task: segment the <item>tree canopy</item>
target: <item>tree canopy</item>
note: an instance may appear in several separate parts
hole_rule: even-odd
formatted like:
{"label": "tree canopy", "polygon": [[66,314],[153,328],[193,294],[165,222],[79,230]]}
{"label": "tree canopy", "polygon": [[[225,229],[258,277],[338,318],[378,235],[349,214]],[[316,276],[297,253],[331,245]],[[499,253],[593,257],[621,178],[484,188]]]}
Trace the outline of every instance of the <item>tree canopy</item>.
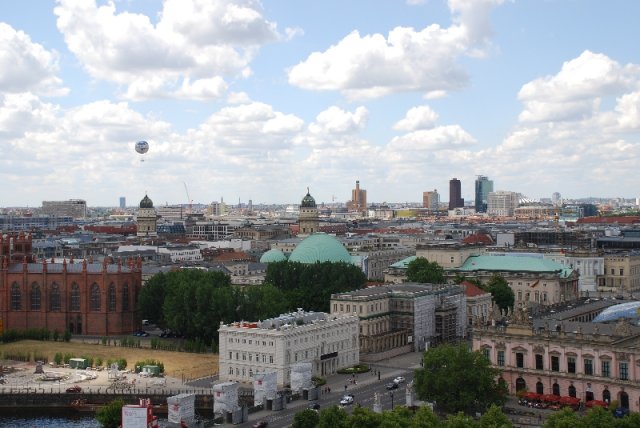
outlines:
{"label": "tree canopy", "polygon": [[515,298],[514,293],[505,278],[498,274],[494,274],[487,284],[486,289],[492,296],[493,299],[501,310],[505,310],[514,306]]}
{"label": "tree canopy", "polygon": [[425,283],[441,284],[445,282],[444,271],[442,267],[435,262],[431,262],[422,257],[418,257],[410,262],[407,267],[407,279],[412,282]]}
{"label": "tree canopy", "polygon": [[284,293],[285,299],[289,306],[294,309],[299,307],[307,310],[329,312],[331,294],[352,291],[363,287],[366,281],[366,276],[359,267],[345,263],[328,262],[309,264],[285,261],[268,263],[265,280],[265,284],[270,284]]}
{"label": "tree canopy", "polygon": [[233,286],[228,275],[221,272],[209,272],[197,269],[186,269],[154,275],[141,290],[138,300],[138,308],[141,318],[150,319],[160,326],[209,344],[216,339],[220,322],[227,323],[240,320],[258,321],[301,308],[312,311],[329,311],[329,302],[331,294],[359,289],[365,284],[366,276],[357,266],[343,263],[321,263],[309,265],[289,262],[269,263],[265,284],[243,288]]}
{"label": "tree canopy", "polygon": [[490,362],[479,352],[470,351],[466,344],[454,345],[445,344],[428,350],[424,353],[422,368],[417,370],[414,382],[417,395],[420,399],[436,402],[438,408],[449,413],[482,411],[492,404],[503,404],[507,394],[506,386],[503,381],[498,381],[499,370],[491,367]]}

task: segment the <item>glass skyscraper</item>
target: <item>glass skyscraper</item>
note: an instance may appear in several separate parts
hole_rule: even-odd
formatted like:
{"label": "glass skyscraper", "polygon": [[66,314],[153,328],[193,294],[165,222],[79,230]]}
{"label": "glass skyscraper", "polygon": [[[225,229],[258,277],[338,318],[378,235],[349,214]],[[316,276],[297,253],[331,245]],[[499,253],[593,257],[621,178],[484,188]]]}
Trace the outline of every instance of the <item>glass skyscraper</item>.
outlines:
{"label": "glass skyscraper", "polygon": [[493,181],[488,179],[489,178],[485,176],[479,175],[475,182],[475,211],[479,213],[483,213],[487,211],[487,199],[489,193],[493,192]]}

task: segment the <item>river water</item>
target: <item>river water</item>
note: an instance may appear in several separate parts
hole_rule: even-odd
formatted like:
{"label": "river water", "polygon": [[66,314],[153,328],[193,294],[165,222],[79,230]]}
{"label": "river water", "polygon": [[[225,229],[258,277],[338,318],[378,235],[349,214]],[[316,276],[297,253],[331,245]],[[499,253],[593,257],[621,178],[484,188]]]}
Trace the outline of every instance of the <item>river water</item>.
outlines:
{"label": "river water", "polygon": [[[29,417],[19,416],[4,416],[0,415],[0,428],[33,428],[50,427],[79,428],[100,428],[101,426],[95,418],[91,416],[58,417],[44,416]],[[166,427],[168,424],[168,420],[159,419],[159,427]]]}

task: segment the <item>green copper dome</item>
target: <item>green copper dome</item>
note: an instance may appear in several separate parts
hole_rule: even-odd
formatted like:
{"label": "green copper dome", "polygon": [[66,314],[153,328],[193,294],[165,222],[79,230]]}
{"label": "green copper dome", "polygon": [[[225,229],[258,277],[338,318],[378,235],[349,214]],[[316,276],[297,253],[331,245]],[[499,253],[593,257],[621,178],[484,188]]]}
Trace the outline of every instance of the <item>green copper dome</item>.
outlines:
{"label": "green copper dome", "polygon": [[146,195],[145,196],[141,201],[139,205],[140,208],[153,208],[153,203],[151,199]]}
{"label": "green copper dome", "polygon": [[308,192],[304,198],[303,198],[301,203],[301,207],[311,208],[315,208],[316,204],[315,199],[311,196],[309,192]]}
{"label": "green copper dome", "polygon": [[275,249],[270,249],[263,254],[260,259],[260,263],[267,263],[278,262],[287,260],[286,256],[285,255],[281,250]]}
{"label": "green copper dome", "polygon": [[289,261],[310,264],[321,262],[337,262],[352,263],[351,257],[345,248],[337,238],[323,233],[315,233],[304,239],[295,249],[289,257]]}

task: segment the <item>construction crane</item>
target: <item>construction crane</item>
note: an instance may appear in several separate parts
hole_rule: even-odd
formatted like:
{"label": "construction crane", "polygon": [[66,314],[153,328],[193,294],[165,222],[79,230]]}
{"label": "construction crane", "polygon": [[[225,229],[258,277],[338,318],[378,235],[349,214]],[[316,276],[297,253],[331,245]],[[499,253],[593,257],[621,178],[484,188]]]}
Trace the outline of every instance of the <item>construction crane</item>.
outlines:
{"label": "construction crane", "polygon": [[183,182],[185,190],[187,196],[187,200],[188,204],[187,213],[188,215],[192,214],[192,200],[190,197],[188,189],[186,182]]}

